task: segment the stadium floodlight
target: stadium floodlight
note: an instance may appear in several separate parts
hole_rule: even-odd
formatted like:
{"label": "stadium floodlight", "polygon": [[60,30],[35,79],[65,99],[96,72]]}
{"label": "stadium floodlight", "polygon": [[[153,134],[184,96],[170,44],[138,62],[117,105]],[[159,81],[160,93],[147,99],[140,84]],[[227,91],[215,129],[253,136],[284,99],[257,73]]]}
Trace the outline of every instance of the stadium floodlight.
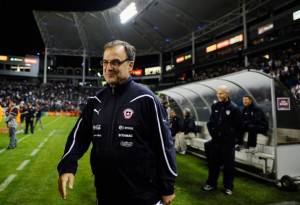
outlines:
{"label": "stadium floodlight", "polygon": [[136,4],[133,2],[132,2],[121,12],[120,17],[121,23],[124,24],[134,17],[137,13]]}

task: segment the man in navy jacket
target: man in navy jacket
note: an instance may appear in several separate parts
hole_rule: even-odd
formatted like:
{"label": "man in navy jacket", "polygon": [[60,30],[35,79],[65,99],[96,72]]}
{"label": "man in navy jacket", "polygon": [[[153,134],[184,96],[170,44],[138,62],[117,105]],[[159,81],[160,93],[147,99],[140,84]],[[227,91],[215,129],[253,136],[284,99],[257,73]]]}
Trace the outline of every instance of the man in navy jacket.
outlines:
{"label": "man in navy jacket", "polygon": [[234,172],[235,146],[236,143],[241,141],[242,134],[241,121],[241,113],[239,109],[235,103],[230,100],[229,95],[229,89],[225,86],[221,86],[217,89],[217,93],[218,102],[213,103],[211,110],[211,114],[207,127],[212,139],[206,146],[206,152],[208,155],[208,161],[209,173],[208,178],[206,184],[202,187],[204,191],[211,191],[217,188],[217,184],[218,178],[221,166],[224,165],[223,174],[224,175],[223,180],[224,190],[225,194],[231,195],[233,190]]}
{"label": "man in navy jacket", "polygon": [[247,95],[243,97],[243,103],[244,107],[242,111],[242,127],[244,132],[248,132],[247,148],[255,148],[257,144],[257,133],[266,134],[268,130],[268,121],[262,109],[255,105],[251,97]]}
{"label": "man in navy jacket", "polygon": [[90,161],[95,180],[98,204],[103,205],[125,204],[138,205],[170,204],[175,197],[174,190],[175,177],[177,176],[176,170],[175,151],[166,113],[159,100],[149,89],[132,81],[129,74],[133,67],[135,58],[135,48],[126,42],[118,40],[105,44],[102,64],[104,77],[108,84],[95,96],[89,99],[80,117],[68,138],[63,156],[58,166],[59,178],[59,191],[64,199],[67,195],[67,185],[72,188],[78,160],[87,150],[90,144],[93,144]]}

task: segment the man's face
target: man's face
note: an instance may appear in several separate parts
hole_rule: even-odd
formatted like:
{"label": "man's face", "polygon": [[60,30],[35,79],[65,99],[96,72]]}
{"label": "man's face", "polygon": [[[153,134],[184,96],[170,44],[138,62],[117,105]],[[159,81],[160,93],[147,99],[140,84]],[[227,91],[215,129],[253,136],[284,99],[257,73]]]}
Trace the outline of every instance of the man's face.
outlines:
{"label": "man's face", "polygon": [[15,105],[13,101],[10,101],[9,104],[10,107],[13,107]]}
{"label": "man's face", "polygon": [[175,117],[176,115],[177,114],[173,111],[171,111],[170,115],[172,116],[170,117]]}
{"label": "man's face", "polygon": [[105,49],[103,56],[103,73],[104,77],[108,84],[112,85],[116,85],[120,84],[128,79],[131,70],[132,70],[134,62],[132,61],[127,60],[128,56],[127,57],[125,49],[123,45],[118,45],[113,47]]}
{"label": "man's face", "polygon": [[251,99],[247,97],[243,97],[243,105],[246,107],[250,106],[252,102],[252,100]]}
{"label": "man's face", "polygon": [[227,101],[229,96],[228,97],[228,92],[224,89],[218,89],[217,91],[217,95],[216,93],[219,102],[226,102]]}

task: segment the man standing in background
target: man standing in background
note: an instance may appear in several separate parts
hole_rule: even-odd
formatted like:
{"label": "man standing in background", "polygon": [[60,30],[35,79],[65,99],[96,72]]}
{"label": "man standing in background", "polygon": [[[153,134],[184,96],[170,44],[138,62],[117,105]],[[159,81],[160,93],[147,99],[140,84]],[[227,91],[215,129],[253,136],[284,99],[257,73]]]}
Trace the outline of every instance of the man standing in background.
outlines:
{"label": "man standing in background", "polygon": [[16,148],[17,144],[16,134],[16,130],[17,126],[16,117],[18,114],[18,110],[15,106],[15,104],[13,100],[10,100],[9,105],[9,106],[6,111],[6,122],[9,129],[9,133],[10,141],[8,146],[7,149],[12,149]]}
{"label": "man standing in background", "polygon": [[177,134],[181,131],[182,127],[182,120],[179,118],[174,110],[171,110],[170,115],[171,119],[170,117],[170,122],[171,132],[173,139],[175,142],[175,138],[176,134]]}
{"label": "man standing in background", "polygon": [[223,176],[224,193],[228,195],[232,195],[234,186],[233,187],[234,173],[235,145],[237,141],[239,141],[242,136],[241,127],[241,113],[239,109],[236,104],[231,101],[229,97],[229,89],[225,86],[221,86],[217,89],[217,93],[218,102],[213,104],[211,110],[211,114],[207,127],[212,139],[209,145],[209,149],[206,151],[208,155],[208,167],[209,169],[208,178],[205,185],[202,187],[204,191],[210,191],[215,190],[217,186],[217,182],[221,166],[224,165]]}
{"label": "man standing in background", "polygon": [[25,134],[28,134],[28,128],[30,125],[30,130],[32,135],[34,132],[34,121],[35,111],[31,103],[28,103],[28,106],[24,113],[25,115],[25,126],[26,124],[25,130]]}

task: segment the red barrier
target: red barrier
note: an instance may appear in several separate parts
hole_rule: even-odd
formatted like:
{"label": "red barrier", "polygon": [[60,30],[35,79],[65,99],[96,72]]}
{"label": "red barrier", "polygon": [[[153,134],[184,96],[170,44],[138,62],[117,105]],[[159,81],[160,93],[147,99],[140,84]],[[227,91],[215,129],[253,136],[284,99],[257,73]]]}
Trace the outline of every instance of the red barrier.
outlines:
{"label": "red barrier", "polygon": [[72,117],[76,116],[74,117],[80,116],[80,112],[78,111],[72,111],[70,112],[47,112],[46,115],[51,116],[68,116]]}

